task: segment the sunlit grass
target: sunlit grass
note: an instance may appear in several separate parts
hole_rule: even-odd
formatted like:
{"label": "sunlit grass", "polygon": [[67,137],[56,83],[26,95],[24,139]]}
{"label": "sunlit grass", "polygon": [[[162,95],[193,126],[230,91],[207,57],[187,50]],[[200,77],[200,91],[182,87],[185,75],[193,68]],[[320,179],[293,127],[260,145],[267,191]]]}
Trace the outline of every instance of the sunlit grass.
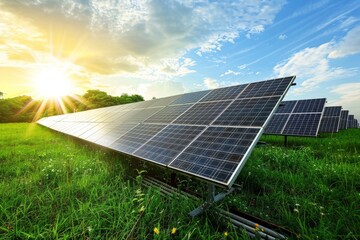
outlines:
{"label": "sunlit grass", "polygon": [[[144,166],[113,152],[107,151],[33,124],[0,124],[0,239],[29,238],[60,239],[155,239],[246,239],[247,235],[230,227],[228,221],[218,226],[211,212],[194,219],[188,218],[187,213],[196,207],[199,203],[186,198],[174,199],[162,197],[156,189],[144,189],[141,184]],[[347,130],[336,135],[323,137],[317,139],[303,138],[289,138],[289,148],[283,148],[283,137],[266,136],[262,139],[269,144],[265,147],[256,148],[236,182],[243,185],[243,190],[236,192],[221,203],[225,207],[234,207],[238,209],[283,226],[300,235],[302,239],[359,239],[360,213],[360,160],[358,130]],[[189,180],[182,184],[203,187],[197,181]],[[154,169],[159,173],[164,169]]]}

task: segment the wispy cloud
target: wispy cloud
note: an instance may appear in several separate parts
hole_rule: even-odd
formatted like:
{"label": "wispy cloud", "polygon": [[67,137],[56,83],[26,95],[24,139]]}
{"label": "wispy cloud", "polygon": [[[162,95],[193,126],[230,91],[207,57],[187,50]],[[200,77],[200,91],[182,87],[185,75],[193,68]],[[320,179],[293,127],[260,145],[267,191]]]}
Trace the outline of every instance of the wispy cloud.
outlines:
{"label": "wispy cloud", "polygon": [[232,75],[237,76],[241,74],[241,72],[235,71],[229,69],[229,71],[228,69],[225,73],[221,74],[221,77],[229,75]]}
{"label": "wispy cloud", "polygon": [[299,94],[312,91],[318,87],[321,83],[339,78],[342,78],[354,75],[359,70],[355,68],[331,67],[330,63],[332,59],[344,57],[360,52],[360,27],[356,27],[351,30],[337,43],[333,41],[323,44],[317,47],[310,48],[306,48],[296,53],[284,62],[277,64],[274,68],[274,73],[280,76],[293,75],[297,75],[298,79],[303,81],[300,86],[293,90],[292,93]]}
{"label": "wispy cloud", "polygon": [[329,57],[332,58],[339,58],[344,57],[350,55],[356,54],[360,52],[360,26],[354,28],[347,33],[345,37],[341,40],[334,50],[335,51],[330,52]]}
{"label": "wispy cloud", "polygon": [[284,40],[288,37],[287,36],[286,34],[283,34],[279,35],[278,39],[280,40]]}
{"label": "wispy cloud", "polygon": [[203,79],[204,84],[206,87],[206,88],[210,89],[214,89],[220,87],[220,83],[216,80],[211,78],[204,78],[204,81]]}
{"label": "wispy cloud", "polygon": [[[225,42],[232,42],[242,33],[256,34],[264,30],[264,26],[270,24],[285,2],[281,0],[270,3],[227,1],[222,1],[214,5],[209,1],[194,2],[166,1],[159,0],[149,1],[145,0],[131,1],[60,1],[40,0],[32,2],[22,0],[18,1],[0,1],[3,10],[23,21],[36,30],[39,35],[47,42],[52,38],[54,51],[63,57],[71,57],[75,59],[76,63],[83,66],[91,71],[102,74],[110,74],[123,71],[135,72],[140,68],[135,64],[129,64],[125,59],[132,57],[144,64],[148,61],[160,64],[163,58],[177,58],[182,56],[191,49],[198,49],[199,55],[208,52],[219,51]],[[16,29],[23,29],[23,24],[18,24]],[[105,70],[100,66],[109,66],[109,70]],[[26,35],[20,41],[25,42]]]}

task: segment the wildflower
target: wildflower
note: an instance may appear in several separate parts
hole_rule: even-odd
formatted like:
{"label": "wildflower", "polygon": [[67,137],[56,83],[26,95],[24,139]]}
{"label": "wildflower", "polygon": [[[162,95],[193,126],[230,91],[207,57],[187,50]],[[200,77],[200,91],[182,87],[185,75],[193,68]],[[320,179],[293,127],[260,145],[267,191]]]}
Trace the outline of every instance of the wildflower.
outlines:
{"label": "wildflower", "polygon": [[226,230],[224,233],[225,238],[226,237],[228,236],[228,232]]}
{"label": "wildflower", "polygon": [[154,233],[158,235],[160,232],[160,231],[156,226],[154,229]]}
{"label": "wildflower", "polygon": [[297,203],[296,202],[295,206],[298,207],[301,205]]}
{"label": "wildflower", "polygon": [[322,216],[326,215],[322,212],[319,214]]}
{"label": "wildflower", "polygon": [[260,229],[259,228],[259,224],[257,222],[255,225],[255,231],[259,231]]}
{"label": "wildflower", "polygon": [[171,234],[176,234],[177,229],[174,227],[173,227],[171,231]]}
{"label": "wildflower", "polygon": [[293,211],[298,213],[300,211],[296,208],[295,207]]}
{"label": "wildflower", "polygon": [[88,226],[87,228],[88,232],[91,232],[92,230],[91,226]]}

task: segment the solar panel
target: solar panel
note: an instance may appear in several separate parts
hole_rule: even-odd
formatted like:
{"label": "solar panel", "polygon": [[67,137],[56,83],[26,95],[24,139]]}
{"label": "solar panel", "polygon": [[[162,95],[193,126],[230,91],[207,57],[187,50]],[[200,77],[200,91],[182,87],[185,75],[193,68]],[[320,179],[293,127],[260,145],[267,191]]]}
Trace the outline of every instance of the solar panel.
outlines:
{"label": "solar panel", "polygon": [[201,98],[201,102],[213,101],[226,100],[232,99],[236,98],[247,85],[237,85],[239,86],[227,87],[223,88],[215,89],[208,94],[202,100]]}
{"label": "solar panel", "polygon": [[280,98],[279,96],[275,97],[267,97],[261,98],[243,99],[235,100],[214,123],[214,125],[225,125],[238,126],[236,125],[245,126],[261,126],[263,125],[274,108],[277,105]]}
{"label": "solar panel", "polygon": [[348,115],[348,128],[354,128],[354,115]]}
{"label": "solar panel", "polygon": [[135,127],[122,136],[118,139],[112,144],[109,147],[118,151],[126,153],[131,154],[146,142],[153,136],[162,130],[167,125],[149,124],[140,124]]}
{"label": "solar panel", "polygon": [[198,135],[205,129],[205,127],[199,126],[172,125],[171,125],[166,126],[163,130],[135,152],[134,155],[144,159],[166,165],[172,160]]}
{"label": "solar panel", "polygon": [[180,105],[168,106],[163,109],[152,116],[145,121],[145,122],[150,123],[170,123],[180,115],[182,114],[193,105],[191,104],[188,104],[184,105]]}
{"label": "solar panel", "polygon": [[221,101],[219,102],[212,102],[198,103],[196,104],[191,108],[174,121],[175,124],[182,124],[203,125],[209,125],[220,113],[224,111],[224,109],[232,102],[230,101]]}
{"label": "solar panel", "polygon": [[210,92],[212,91],[208,90],[206,91],[202,91],[190,93],[187,93],[182,95],[176,100],[172,103],[170,104],[173,105],[178,104],[195,103],[197,102]]}
{"label": "solar panel", "polygon": [[38,123],[53,129],[117,151],[185,173],[224,186],[231,187],[261,135],[265,126],[296,77],[288,77],[223,88],[180,95],[141,102],[86,111],[41,119]]}
{"label": "solar panel", "polygon": [[195,175],[225,183],[229,181],[231,177],[235,172],[236,168],[240,167],[239,164],[248,150],[250,146],[254,144],[254,140],[259,136],[260,129],[256,128],[244,128],[222,127],[210,127],[199,137],[169,165],[170,167],[187,173],[191,173]]}
{"label": "solar panel", "polygon": [[322,119],[322,121],[320,127],[320,132],[338,132],[339,128],[341,112],[342,107],[340,106],[336,106],[332,107],[325,107],[324,113]]}
{"label": "solar panel", "polygon": [[274,114],[266,127],[265,132],[266,134],[270,134],[281,135],[283,131],[284,127],[288,121],[290,114]]}
{"label": "solar panel", "polygon": [[340,129],[347,129],[348,127],[348,117],[349,111],[347,110],[343,110],[341,111],[340,122]]}
{"label": "solar panel", "polygon": [[296,136],[317,136],[319,130],[321,118],[324,111],[326,101],[325,97],[320,99],[311,99],[301,100],[283,101],[280,105],[271,119],[265,129],[265,134],[285,135]]}
{"label": "solar panel", "polygon": [[318,129],[321,117],[321,114],[292,114],[289,119],[282,133],[283,135],[310,136],[316,136],[318,132]]}
{"label": "solar panel", "polygon": [[332,107],[325,107],[324,113],[322,119],[321,118],[320,130],[318,131],[323,132],[337,132],[339,131],[340,119],[341,111],[342,107],[340,106],[336,106]]}

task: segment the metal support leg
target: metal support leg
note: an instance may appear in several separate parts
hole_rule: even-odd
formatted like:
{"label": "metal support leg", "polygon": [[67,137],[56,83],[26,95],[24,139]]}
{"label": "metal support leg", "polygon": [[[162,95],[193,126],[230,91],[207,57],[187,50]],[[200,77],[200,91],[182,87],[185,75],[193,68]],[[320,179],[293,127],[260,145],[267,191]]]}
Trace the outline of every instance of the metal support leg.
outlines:
{"label": "metal support leg", "polygon": [[203,204],[192,211],[188,214],[192,217],[195,217],[202,213],[203,211],[207,209],[213,204],[221,200],[234,191],[234,189],[232,188],[225,192],[220,192],[220,193],[216,195],[216,189],[215,185],[211,184],[208,184],[208,194],[207,199]]}
{"label": "metal support leg", "polygon": [[287,147],[288,143],[287,135],[285,135],[284,138],[284,146]]}

